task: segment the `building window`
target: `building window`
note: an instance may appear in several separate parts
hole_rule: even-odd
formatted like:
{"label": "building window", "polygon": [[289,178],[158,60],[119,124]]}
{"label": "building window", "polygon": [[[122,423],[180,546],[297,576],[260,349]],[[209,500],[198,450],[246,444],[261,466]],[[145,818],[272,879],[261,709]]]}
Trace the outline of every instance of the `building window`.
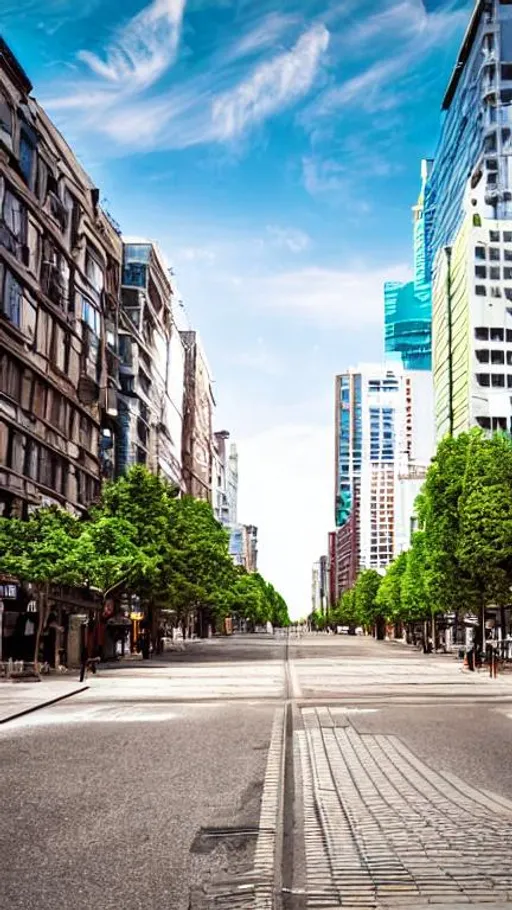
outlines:
{"label": "building window", "polygon": [[475,258],[481,260],[485,260],[486,258],[486,250],[484,246],[476,246],[475,249]]}
{"label": "building window", "polygon": [[491,419],[488,417],[483,416],[479,416],[478,418],[477,416],[477,422],[479,426],[480,427],[484,429],[490,430],[491,428]]}
{"label": "building window", "polygon": [[[490,356],[488,350],[476,350],[475,352],[477,360],[481,363],[489,363]],[[512,357],[512,352],[510,352],[510,353]]]}
{"label": "building window", "polygon": [[477,278],[484,279],[487,277],[487,270],[486,266],[477,265],[476,267],[475,265],[475,275]]}
{"label": "building window", "polygon": [[103,289],[103,271],[99,263],[89,250],[86,251],[86,274],[91,285],[99,295]]}
{"label": "building window", "polygon": [[492,418],[492,429],[495,431],[507,431],[507,419],[504,417],[498,417],[496,418]]}
{"label": "building window", "polygon": [[505,360],[504,351],[502,350],[492,350],[491,353],[491,364],[504,364]]}
{"label": "building window", "polygon": [[489,233],[489,237],[491,242],[499,242],[500,240],[500,234],[498,231],[492,230]]}
{"label": "building window", "polygon": [[34,183],[34,171],[35,145],[27,133],[22,127],[20,139],[20,144],[19,157],[20,167],[26,183],[32,190]]}
{"label": "building window", "polygon": [[503,242],[508,243],[512,243],[512,232],[508,231],[504,231],[503,234]]}
{"label": "building window", "polygon": [[512,388],[512,375],[507,375],[507,388],[510,389]]}
{"label": "building window", "polygon": [[21,369],[17,362],[9,358],[8,355],[2,353],[0,356],[0,388],[3,393],[18,403],[21,401]]}
{"label": "building window", "polygon": [[491,261],[499,261],[500,259],[500,252],[499,248],[495,247],[490,247],[489,250],[489,257]]}
{"label": "building window", "polygon": [[486,296],[486,287],[483,285],[476,285],[475,288],[475,292],[477,296]]}
{"label": "building window", "polygon": [[[2,310],[5,316],[15,325],[21,327],[22,299],[22,290],[21,286],[9,271],[5,269],[5,277],[3,285],[3,295]],[[1,281],[1,270],[0,272],[0,283]]]}
{"label": "building window", "polygon": [[[26,236],[26,210],[21,200],[8,190],[6,190],[4,198],[3,211],[3,221],[13,237],[19,241],[24,244]],[[11,253],[16,251],[11,249]]]}
{"label": "building window", "polygon": [[12,112],[11,108],[4,97],[0,94],[0,138],[10,151],[12,151]]}
{"label": "building window", "polygon": [[475,338],[482,341],[485,340],[489,340],[489,331],[488,327],[475,327]]}
{"label": "building window", "polygon": [[504,267],[503,274],[504,279],[507,280],[511,280],[512,278],[512,268],[510,267]]}
{"label": "building window", "polygon": [[500,268],[495,266],[490,268],[490,278],[494,280],[499,280],[500,278]]}
{"label": "building window", "polygon": [[504,341],[504,329],[500,328],[490,328],[490,341]]}
{"label": "building window", "polygon": [[491,381],[492,379],[492,387],[497,388],[505,388],[505,380],[503,374],[492,374]]}
{"label": "building window", "polygon": [[489,374],[482,373],[478,373],[477,375],[476,373],[476,378],[479,385],[483,387],[489,387],[490,383],[490,378]]}

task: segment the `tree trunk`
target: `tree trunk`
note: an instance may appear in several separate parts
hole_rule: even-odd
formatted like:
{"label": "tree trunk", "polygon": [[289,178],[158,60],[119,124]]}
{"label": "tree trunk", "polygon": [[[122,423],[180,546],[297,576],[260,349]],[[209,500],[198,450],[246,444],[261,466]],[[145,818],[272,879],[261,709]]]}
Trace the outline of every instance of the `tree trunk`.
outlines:
{"label": "tree trunk", "polygon": [[34,669],[35,673],[39,673],[39,650],[43,628],[46,620],[48,608],[49,585],[47,582],[44,586],[44,592],[39,584],[36,588],[38,608],[38,627],[36,633],[36,637],[34,651]]}

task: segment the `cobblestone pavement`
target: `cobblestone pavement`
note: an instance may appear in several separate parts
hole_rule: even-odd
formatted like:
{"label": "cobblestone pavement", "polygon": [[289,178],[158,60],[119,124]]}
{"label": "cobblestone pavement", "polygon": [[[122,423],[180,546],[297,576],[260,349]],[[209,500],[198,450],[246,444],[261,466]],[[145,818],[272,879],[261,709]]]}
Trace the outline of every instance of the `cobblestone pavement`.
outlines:
{"label": "cobblestone pavement", "polygon": [[396,736],[357,734],[343,708],[302,708],[303,729],[296,731],[296,752],[302,775],[304,805],[308,908],[355,907],[362,908],[461,904],[500,903],[512,901],[512,803],[472,788],[456,776],[438,773],[417,758]]}

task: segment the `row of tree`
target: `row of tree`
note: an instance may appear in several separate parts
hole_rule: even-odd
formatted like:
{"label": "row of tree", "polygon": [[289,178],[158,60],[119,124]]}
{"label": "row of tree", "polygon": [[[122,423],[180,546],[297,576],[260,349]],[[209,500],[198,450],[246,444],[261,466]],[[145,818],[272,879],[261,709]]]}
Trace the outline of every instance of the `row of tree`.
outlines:
{"label": "row of tree", "polygon": [[484,618],[486,607],[492,604],[502,608],[511,603],[512,575],[512,439],[504,433],[488,438],[477,428],[456,437],[447,437],[439,445],[416,503],[419,530],[413,534],[410,550],[400,554],[389,566],[384,576],[369,568],[361,572],[353,588],[345,593],[329,617],[332,623],[371,627],[378,631],[387,623],[406,623],[429,619],[439,613],[474,614]]}
{"label": "row of tree", "polygon": [[105,486],[100,501],[85,519],[79,519],[68,512],[54,507],[36,510],[28,520],[0,519],[0,573],[31,583],[39,606],[39,630],[36,646],[36,655],[53,584],[64,584],[95,589],[104,600],[120,598],[121,593],[136,594],[154,629],[160,609],[174,610],[176,623],[185,624],[191,615],[204,614],[220,629],[226,616],[236,615],[254,625],[269,621],[278,626],[288,624],[287,605],[277,591],[258,574],[248,574],[243,568],[235,566],[229,554],[229,533],[216,520],[209,503],[178,495],[176,489],[137,464],[118,480]]}

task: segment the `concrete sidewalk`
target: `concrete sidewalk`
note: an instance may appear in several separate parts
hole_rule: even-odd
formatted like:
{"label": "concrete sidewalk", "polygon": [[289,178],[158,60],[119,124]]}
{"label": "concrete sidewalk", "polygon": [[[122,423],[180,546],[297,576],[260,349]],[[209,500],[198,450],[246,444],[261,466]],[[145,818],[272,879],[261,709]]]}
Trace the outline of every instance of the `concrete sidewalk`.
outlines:
{"label": "concrete sidewalk", "polygon": [[55,703],[88,689],[88,685],[81,683],[76,679],[72,680],[64,678],[52,678],[34,682],[17,682],[5,681],[0,683],[0,725],[15,718]]}

